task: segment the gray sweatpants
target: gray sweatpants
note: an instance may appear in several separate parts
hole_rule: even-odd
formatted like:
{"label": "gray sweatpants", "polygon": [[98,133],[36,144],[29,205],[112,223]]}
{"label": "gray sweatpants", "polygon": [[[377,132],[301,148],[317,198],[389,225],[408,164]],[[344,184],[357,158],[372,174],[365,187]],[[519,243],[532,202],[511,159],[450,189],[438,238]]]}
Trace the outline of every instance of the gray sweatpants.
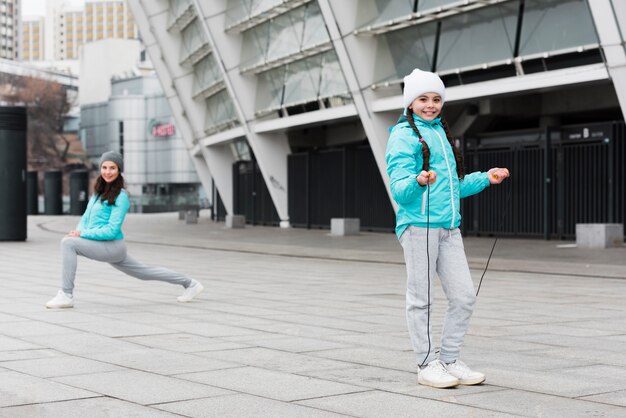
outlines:
{"label": "gray sweatpants", "polygon": [[411,342],[417,357],[418,365],[426,364],[437,358],[434,342],[432,340],[432,323],[433,283],[436,271],[448,302],[441,338],[441,350],[438,358],[445,363],[453,362],[458,358],[463,341],[468,328],[476,297],[459,229],[431,228],[428,233],[428,251],[430,262],[430,290],[428,280],[426,243],[427,239],[427,228],[410,226],[399,239],[403,248],[407,271],[406,315]]}
{"label": "gray sweatpants", "polygon": [[127,254],[126,244],[123,240],[105,241],[90,240],[78,237],[64,237],[61,242],[63,266],[62,271],[62,290],[68,294],[73,294],[74,284],[77,266],[77,256],[80,255],[98,261],[106,262],[115,268],[133,277],[143,280],[155,280],[180,285],[186,288],[192,284],[192,279],[177,272],[165,268],[147,266],[136,260]]}

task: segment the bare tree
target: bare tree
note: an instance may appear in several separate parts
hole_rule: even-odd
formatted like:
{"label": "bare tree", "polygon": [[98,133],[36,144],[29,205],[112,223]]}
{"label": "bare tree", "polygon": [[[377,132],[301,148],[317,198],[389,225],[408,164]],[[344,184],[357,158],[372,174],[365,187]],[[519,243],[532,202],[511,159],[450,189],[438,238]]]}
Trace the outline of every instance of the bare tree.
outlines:
{"label": "bare tree", "polygon": [[27,134],[29,166],[33,168],[63,168],[66,162],[70,143],[63,133],[64,116],[68,113],[70,106],[65,89],[61,84],[50,81],[29,77],[19,77],[13,76],[10,81],[11,89],[3,93],[3,99],[7,102],[26,106],[28,118]]}

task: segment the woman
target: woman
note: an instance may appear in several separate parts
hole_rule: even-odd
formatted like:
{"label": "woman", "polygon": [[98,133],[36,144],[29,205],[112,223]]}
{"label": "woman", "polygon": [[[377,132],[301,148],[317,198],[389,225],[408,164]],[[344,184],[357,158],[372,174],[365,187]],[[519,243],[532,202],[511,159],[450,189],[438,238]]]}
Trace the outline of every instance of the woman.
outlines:
{"label": "woman", "polygon": [[[456,147],[445,122],[440,116],[445,98],[445,88],[441,79],[434,73],[416,69],[404,79],[404,114],[392,129],[387,147],[386,158],[392,196],[398,205],[396,232],[404,251],[407,273],[406,313],[409,333],[417,359],[419,384],[440,388],[479,384],[485,380],[485,374],[472,370],[459,359],[460,351],[474,306],[475,294],[459,228],[460,222],[460,199],[480,192],[490,185],[500,184],[510,174],[506,168],[492,168],[487,172],[464,173],[461,151]],[[434,271],[438,275],[448,302],[448,307],[443,326],[440,351],[435,350],[432,340],[431,308]]]}
{"label": "woman", "polygon": [[78,255],[99,261],[107,262],[115,268],[133,277],[143,280],[155,280],[180,285],[185,288],[183,294],[176,299],[180,302],[189,302],[203,290],[203,285],[197,281],[174,271],[160,267],[152,267],[146,266],[128,255],[121,228],[130,205],[128,194],[124,189],[123,168],[123,158],[120,153],[113,151],[103,153],[100,162],[100,175],[97,179],[94,188],[94,193],[76,229],[69,232],[61,241],[63,265],[62,272],[62,288],[55,297],[46,303],[46,308],[72,308],[74,304],[73,292]]}

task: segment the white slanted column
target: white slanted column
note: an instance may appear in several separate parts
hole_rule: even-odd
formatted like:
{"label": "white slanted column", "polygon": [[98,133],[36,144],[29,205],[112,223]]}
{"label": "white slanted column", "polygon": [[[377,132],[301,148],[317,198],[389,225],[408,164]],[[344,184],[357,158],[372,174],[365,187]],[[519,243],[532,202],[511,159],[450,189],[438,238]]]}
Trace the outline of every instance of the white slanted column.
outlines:
{"label": "white slanted column", "polygon": [[332,2],[328,0],[317,0],[330,35],[336,53],[344,74],[357,111],[373,153],[382,179],[385,185],[392,204],[395,209],[395,202],[391,197],[388,177],[386,173],[386,165],[385,156],[388,137],[388,128],[395,123],[400,111],[396,115],[380,114],[375,113],[372,107],[374,101],[369,86],[373,76],[372,72],[375,67],[376,54],[371,52],[376,50],[376,41],[373,36],[368,39],[356,38],[351,29],[354,25],[350,20],[356,18],[359,5],[358,0],[347,0]]}
{"label": "white slanted column", "polygon": [[193,0],[194,4],[201,14],[203,26],[214,54],[219,57],[218,62],[222,70],[225,85],[232,99],[248,143],[254,154],[260,170],[281,222],[281,227],[289,227],[287,200],[287,157],[290,152],[287,136],[283,133],[255,133],[255,113],[256,77],[245,76],[240,73],[241,61],[242,37],[238,34],[233,34],[226,31],[224,15],[227,11],[227,1],[205,2]]}
{"label": "white slanted column", "polygon": [[589,0],[588,2],[595,24],[596,29],[600,39],[600,44],[604,52],[607,68],[614,85],[623,115],[626,117],[626,46],[624,37],[626,36],[626,1],[622,0]]}

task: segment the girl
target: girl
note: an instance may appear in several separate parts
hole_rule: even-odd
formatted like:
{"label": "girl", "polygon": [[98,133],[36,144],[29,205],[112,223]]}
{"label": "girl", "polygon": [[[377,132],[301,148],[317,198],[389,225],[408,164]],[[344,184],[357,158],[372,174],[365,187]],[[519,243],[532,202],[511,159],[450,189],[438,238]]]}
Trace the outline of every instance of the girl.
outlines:
{"label": "girl", "polygon": [[[403,96],[404,114],[391,131],[386,154],[392,196],[398,205],[396,233],[403,248],[407,272],[406,314],[410,339],[418,360],[418,383],[439,388],[478,384],[485,380],[484,374],[472,370],[459,360],[459,354],[475,301],[474,289],[459,229],[460,221],[460,199],[480,192],[491,184],[499,184],[510,174],[506,168],[493,168],[487,172],[464,173],[461,153],[454,145],[446,124],[440,117],[445,98],[445,86],[436,74],[416,69],[404,78]],[[432,346],[431,299],[433,269],[439,276],[448,304],[441,337],[441,349],[438,355]]]}
{"label": "girl", "polygon": [[100,175],[96,181],[93,195],[76,229],[69,232],[61,241],[63,263],[62,274],[62,288],[55,297],[46,303],[46,308],[72,308],[74,303],[73,293],[77,261],[77,256],[81,255],[94,260],[107,262],[120,271],[142,280],[157,280],[180,285],[185,288],[184,293],[176,299],[180,302],[189,302],[203,290],[202,284],[179,273],[160,267],[149,267],[128,256],[121,229],[122,224],[130,205],[128,194],[124,189],[124,180],[121,174],[123,170],[123,158],[120,153],[113,151],[103,153],[100,162]]}

